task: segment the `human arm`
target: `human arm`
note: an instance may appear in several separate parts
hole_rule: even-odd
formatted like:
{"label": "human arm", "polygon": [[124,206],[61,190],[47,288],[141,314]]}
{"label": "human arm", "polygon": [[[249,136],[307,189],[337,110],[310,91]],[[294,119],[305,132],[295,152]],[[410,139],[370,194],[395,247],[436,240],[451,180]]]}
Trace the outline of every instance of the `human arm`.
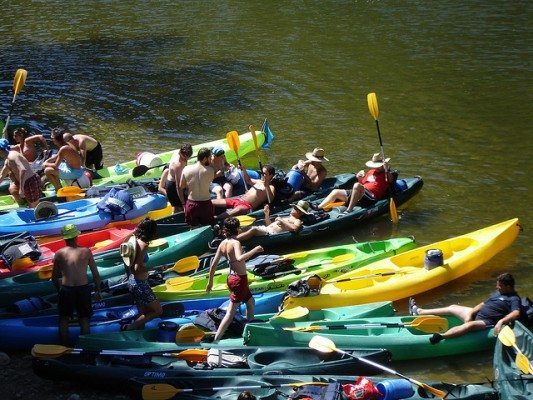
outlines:
{"label": "human arm", "polygon": [[242,252],[242,247],[239,241],[239,245],[235,247],[235,257],[237,261],[241,262],[245,262],[257,254],[263,251],[263,247],[259,245],[254,247],[254,248],[247,252],[243,253]]}
{"label": "human arm", "polygon": [[477,314],[481,309],[484,305],[484,302],[481,302],[471,310],[470,315],[466,317],[464,322],[469,322],[475,320],[475,318]]}
{"label": "human arm", "polygon": [[38,143],[41,143],[42,147],[47,150],[49,149],[49,148],[48,144],[44,136],[39,134],[40,135],[33,135],[25,139],[25,143],[34,145]]}
{"label": "human arm", "polygon": [[52,282],[57,291],[59,292],[61,286],[61,282],[60,281],[62,276],[61,273],[61,263],[60,259],[61,255],[56,252],[54,256],[53,263],[52,278]]}
{"label": "human arm", "polygon": [[164,170],[159,181],[158,186],[158,192],[166,196],[167,196],[166,187],[166,186],[168,179],[169,170],[168,168]]}
{"label": "human arm", "polygon": [[219,245],[216,252],[215,257],[212,259],[209,272],[208,282],[206,286],[206,293],[208,293],[212,290],[214,274],[218,265],[219,261],[221,257],[221,246]]}
{"label": "human arm", "polygon": [[268,204],[267,203],[264,207],[264,211],[265,219],[264,217],[265,222],[265,226],[269,226],[272,222],[271,218],[270,217],[270,208]]}
{"label": "human arm", "polygon": [[95,283],[96,300],[100,300],[101,298],[101,280],[98,269],[91,251],[87,248],[88,256],[88,264],[92,274],[93,279]]}
{"label": "human arm", "polygon": [[509,313],[502,318],[495,324],[494,329],[494,335],[498,335],[503,326],[508,325],[512,322],[516,320],[520,317],[520,309],[516,310],[514,310]]}
{"label": "human arm", "polygon": [[276,219],[284,229],[288,231],[293,233],[297,232],[301,229],[302,223],[303,222],[299,219],[292,218],[288,217],[282,218],[283,217],[279,217]]}
{"label": "human arm", "polygon": [[187,187],[187,183],[185,177],[185,168],[180,177],[179,185],[177,185],[177,193],[179,198],[182,205],[185,206],[186,201],[184,191]]}

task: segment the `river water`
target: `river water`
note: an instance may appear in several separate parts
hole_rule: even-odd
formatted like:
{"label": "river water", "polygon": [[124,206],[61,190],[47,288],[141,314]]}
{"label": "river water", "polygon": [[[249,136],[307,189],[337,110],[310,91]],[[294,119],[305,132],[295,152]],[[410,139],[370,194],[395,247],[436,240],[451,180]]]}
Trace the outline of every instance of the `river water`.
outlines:
{"label": "river water", "polygon": [[[396,229],[385,217],[312,246],[413,235],[421,245],[458,235],[518,216],[524,229],[512,246],[466,277],[417,297],[419,304],[433,306],[457,302],[472,306],[483,300],[494,288],[495,276],[506,271],[514,273],[520,295],[533,295],[531,212],[532,99],[531,26],[532,9],[527,1],[347,1],[105,1],[101,0],[35,1],[5,2],[0,30],[0,112],[6,115],[12,99],[12,79],[17,67],[28,70],[26,85],[16,100],[13,117],[45,127],[63,126],[74,132],[88,133],[102,142],[107,165],[132,159],[141,151],[158,152],[178,147],[183,142],[197,143],[223,137],[228,130],[246,131],[249,123],[259,127],[266,117],[277,137],[265,156],[275,165],[286,168],[316,146],[326,149],[328,174],[360,170],[379,146],[375,124],[367,109],[366,96],[370,91],[378,94],[379,120],[385,153],[403,176],[421,175],[426,183],[421,193],[401,209],[401,221]],[[469,356],[395,365],[403,372],[421,378],[478,381],[492,377],[491,352]],[[397,303],[397,310],[406,311],[405,301]]]}

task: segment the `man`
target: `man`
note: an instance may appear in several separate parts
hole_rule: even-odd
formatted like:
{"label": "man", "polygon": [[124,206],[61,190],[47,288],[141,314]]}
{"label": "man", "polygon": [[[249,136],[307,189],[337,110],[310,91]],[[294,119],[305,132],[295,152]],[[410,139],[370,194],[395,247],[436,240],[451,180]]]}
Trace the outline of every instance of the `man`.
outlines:
{"label": "man", "polygon": [[264,209],[265,219],[265,226],[254,226],[238,235],[237,240],[247,240],[254,236],[261,236],[272,235],[287,231],[296,233],[302,228],[302,217],[309,214],[309,202],[301,200],[295,204],[291,204],[292,208],[290,215],[286,217],[277,217],[273,222],[270,218],[270,210],[269,205],[265,205]]}
{"label": "man", "polygon": [[[225,157],[225,150],[221,147],[218,146],[212,149],[212,165],[215,170],[215,177],[210,187],[211,192],[215,195],[218,200],[227,197],[232,197],[233,189],[232,181],[228,180],[230,169],[233,166],[228,163]],[[238,173],[237,175],[237,183],[238,181]]]}
{"label": "man", "polygon": [[452,315],[461,319],[464,323],[451,328],[443,334],[435,333],[430,339],[431,344],[436,344],[443,340],[460,336],[472,331],[493,327],[495,335],[499,334],[502,327],[516,320],[520,317],[520,309],[521,299],[514,289],[515,283],[514,277],[508,273],[502,273],[497,278],[496,287],[497,291],[492,294],[487,300],[479,304],[473,308],[454,304],[446,307],[431,309],[423,309],[417,306],[413,298],[409,298],[409,311],[411,315]]}
{"label": "man", "polygon": [[44,150],[48,150],[48,145],[43,135],[30,135],[26,128],[18,128],[13,131],[13,137],[17,144],[12,147],[12,149],[21,153],[30,162],[35,161],[38,157]]}
{"label": "man", "polygon": [[366,174],[363,169],[356,174],[358,181],[354,184],[352,190],[336,189],[329,193],[326,197],[316,208],[323,209],[325,205],[332,203],[338,200],[348,203],[345,213],[349,213],[358,204],[364,206],[372,205],[376,201],[381,199],[386,195],[393,177],[388,171],[388,163],[391,158],[383,159],[380,153],[375,153],[371,160],[367,161],[366,166],[371,168]]}
{"label": "man", "polygon": [[254,179],[250,178],[245,168],[242,168],[243,177],[249,186],[248,191],[241,196],[223,199],[215,199],[211,200],[213,205],[217,207],[225,208],[230,210],[223,213],[218,216],[219,219],[223,219],[239,215],[247,214],[257,209],[264,204],[274,199],[275,191],[274,187],[270,184],[275,172],[274,166],[269,165],[263,166],[261,179]]}
{"label": "man", "polygon": [[173,207],[173,212],[176,213],[183,210],[184,203],[181,200],[178,194],[177,186],[181,179],[182,173],[193,152],[190,144],[183,144],[178,151],[178,159],[169,163],[168,174],[166,177],[165,192],[169,202]]}
{"label": "man", "polygon": [[321,148],[316,148],[311,152],[307,152],[306,155],[307,160],[299,160],[297,164],[292,167],[292,169],[300,171],[303,175],[303,180],[297,187],[293,187],[293,193],[289,200],[294,201],[300,199],[306,195],[319,189],[327,175],[327,171],[323,164],[325,162],[329,161],[329,159],[325,157],[325,151]]}
{"label": "man", "polygon": [[9,176],[12,181],[9,188],[10,194],[14,197],[18,204],[22,204],[25,200],[30,208],[34,208],[38,203],[41,193],[41,182],[39,177],[32,169],[28,161],[20,152],[13,150],[6,139],[0,139],[0,157],[6,160],[4,165],[0,173],[0,181]]}
{"label": "man", "polygon": [[83,176],[82,159],[77,150],[67,144],[64,139],[62,130],[58,128],[54,128],[51,134],[52,142],[59,148],[58,153],[47,160],[44,164],[44,170],[46,177],[54,187],[57,192],[61,187],[60,179],[67,180],[75,180]]}
{"label": "man", "polygon": [[103,154],[101,144],[95,139],[89,136],[81,134],[77,134],[73,135],[66,131],[63,136],[65,143],[67,143],[79,153],[82,159],[82,163],[85,167],[97,170],[103,169]]}
{"label": "man", "polygon": [[[213,206],[210,199],[210,193],[209,188],[215,173],[214,169],[211,165],[211,150],[207,148],[202,148],[198,151],[196,164],[184,167],[181,176],[178,193],[180,200],[185,206],[185,219],[189,226],[194,227],[201,225],[209,225],[214,223],[214,213]],[[185,201],[184,189],[188,190],[187,200]]]}
{"label": "man", "polygon": [[68,322],[76,310],[81,334],[90,334],[89,322],[92,315],[91,288],[88,282],[87,271],[87,265],[90,268],[95,285],[97,301],[100,299],[100,288],[101,282],[98,270],[91,251],[84,247],[78,247],[77,238],[80,232],[74,224],[67,224],[62,229],[62,234],[67,246],[55,252],[53,263],[52,280],[59,294],[58,299],[59,327],[60,338],[62,345],[68,345]]}

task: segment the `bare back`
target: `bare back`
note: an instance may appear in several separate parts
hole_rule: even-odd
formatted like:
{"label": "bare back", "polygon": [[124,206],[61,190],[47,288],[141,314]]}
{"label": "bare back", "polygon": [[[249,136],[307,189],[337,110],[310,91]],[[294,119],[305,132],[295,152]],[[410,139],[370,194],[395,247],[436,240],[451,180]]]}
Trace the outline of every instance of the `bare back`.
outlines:
{"label": "bare back", "polygon": [[219,246],[219,250],[223,256],[227,259],[231,269],[238,275],[242,275],[246,274],[246,264],[244,260],[238,261],[242,253],[242,246],[238,239],[229,238],[224,240],[223,240]]}
{"label": "bare back", "polygon": [[95,149],[98,143],[99,142],[95,139],[89,136],[81,134],[77,134],[73,135],[73,137],[78,143],[80,149],[84,149],[87,151],[91,151]]}
{"label": "bare back", "polygon": [[10,151],[6,160],[5,167],[10,171],[11,175],[10,175],[19,186],[23,186],[25,181],[34,174],[28,161],[22,154],[16,151]]}
{"label": "bare back", "polygon": [[184,181],[189,191],[188,195],[188,199],[196,201],[205,201],[210,200],[210,194],[209,187],[214,177],[215,170],[210,166],[205,166],[198,162],[196,164],[183,168],[180,186],[184,189]]}
{"label": "bare back", "polygon": [[90,265],[91,259],[94,264],[94,260],[91,252],[88,248],[82,247],[73,247],[67,246],[56,252],[54,258],[54,272],[57,268],[57,272],[62,276],[61,281],[62,285],[67,286],[80,286],[88,284],[87,269]]}
{"label": "bare back", "polygon": [[70,168],[77,169],[81,167],[82,163],[82,159],[79,153],[74,149],[68,145],[63,145],[59,150],[57,157],[60,160],[64,160]]}
{"label": "bare back", "polygon": [[185,167],[186,167],[187,163],[186,161],[184,162],[174,161],[169,164],[169,168],[168,181],[180,182],[181,176]]}

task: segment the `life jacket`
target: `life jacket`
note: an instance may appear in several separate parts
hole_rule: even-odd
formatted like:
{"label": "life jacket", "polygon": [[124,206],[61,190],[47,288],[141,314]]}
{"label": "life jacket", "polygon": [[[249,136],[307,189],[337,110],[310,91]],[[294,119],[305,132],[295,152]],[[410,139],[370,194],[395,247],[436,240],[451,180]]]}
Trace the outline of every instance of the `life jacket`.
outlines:
{"label": "life jacket", "polygon": [[116,188],[112,188],[105,196],[101,201],[97,203],[97,207],[102,211],[110,213],[112,215],[113,219],[117,216],[121,216],[125,219],[125,215],[134,208],[135,204],[134,203],[133,197],[130,192],[126,189],[118,190]]}
{"label": "life jacket", "polygon": [[248,366],[246,357],[232,353],[232,352],[216,348],[212,348],[208,350],[207,360],[207,364],[212,367],[219,368],[221,367],[226,368],[247,368]]}
{"label": "life jacket", "polygon": [[[194,324],[211,332],[216,332],[222,320],[226,314],[226,311],[220,308],[213,308],[202,312],[197,315]],[[237,313],[226,331],[226,335],[229,337],[240,336],[243,334],[246,321],[244,317]]]}
{"label": "life jacket", "polygon": [[522,297],[521,300],[520,316],[519,321],[523,323],[524,325],[528,326],[533,325],[533,302],[527,297]]}

